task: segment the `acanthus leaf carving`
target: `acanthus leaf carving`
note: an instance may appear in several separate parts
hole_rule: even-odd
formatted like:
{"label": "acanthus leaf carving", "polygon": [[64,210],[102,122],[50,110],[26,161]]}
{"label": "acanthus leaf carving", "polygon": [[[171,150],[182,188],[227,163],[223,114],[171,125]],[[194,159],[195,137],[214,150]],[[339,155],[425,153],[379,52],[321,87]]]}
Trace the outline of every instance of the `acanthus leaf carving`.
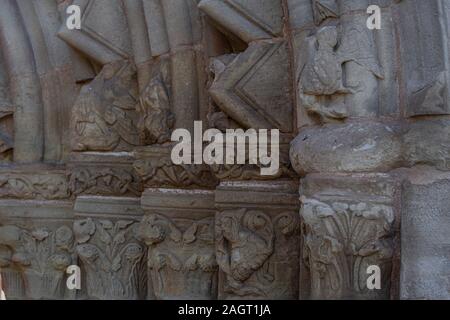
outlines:
{"label": "acanthus leaf carving", "polygon": [[137,114],[135,110],[138,102],[136,71],[134,66],[128,61],[123,60],[106,64],[94,80],[83,87],[72,111],[72,116],[71,120],[72,148],[75,151],[122,151],[141,144],[139,133],[137,127]]}
{"label": "acanthus leaf carving", "polygon": [[69,175],[69,185],[71,192],[75,195],[85,194],[114,195],[126,195],[130,194],[135,195],[139,195],[142,190],[142,184],[139,178],[132,169],[116,167],[97,168],[79,167],[72,170]]}
{"label": "acanthus leaf carving", "polygon": [[179,187],[201,187],[212,188],[217,185],[217,180],[213,177],[209,168],[204,165],[174,165],[171,163],[152,160],[151,158],[147,160],[139,160],[134,163],[134,168],[142,178],[146,186]]}
{"label": "acanthus leaf carving", "polygon": [[148,246],[148,265],[155,297],[159,299],[181,299],[191,297],[206,299],[214,299],[217,291],[217,273],[218,269],[214,249],[214,218],[204,218],[199,220],[171,219],[162,214],[147,214],[140,224],[137,232],[139,236]]}
{"label": "acanthus leaf carving", "polygon": [[87,219],[75,221],[73,226],[76,243],[76,251],[83,264],[86,274],[87,293],[89,298],[104,299],[143,299],[145,295],[146,284],[144,263],[145,251],[142,245],[135,239],[134,232],[136,224],[133,220],[120,220],[116,221],[87,218]]}

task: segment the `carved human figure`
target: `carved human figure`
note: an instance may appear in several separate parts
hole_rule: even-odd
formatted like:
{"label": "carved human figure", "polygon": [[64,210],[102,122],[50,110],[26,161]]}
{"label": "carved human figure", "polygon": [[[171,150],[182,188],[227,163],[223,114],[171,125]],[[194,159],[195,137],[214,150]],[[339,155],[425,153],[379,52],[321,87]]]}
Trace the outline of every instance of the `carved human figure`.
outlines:
{"label": "carved human figure", "polygon": [[373,30],[369,30],[366,26],[366,15],[356,15],[354,19],[349,19],[341,21],[341,29],[342,35],[339,50],[343,60],[347,62],[344,67],[346,78],[346,86],[352,90],[353,93],[345,96],[345,104],[348,108],[350,113],[355,116],[377,115],[380,106],[379,91],[379,82],[384,79],[384,72],[378,57],[378,51]]}

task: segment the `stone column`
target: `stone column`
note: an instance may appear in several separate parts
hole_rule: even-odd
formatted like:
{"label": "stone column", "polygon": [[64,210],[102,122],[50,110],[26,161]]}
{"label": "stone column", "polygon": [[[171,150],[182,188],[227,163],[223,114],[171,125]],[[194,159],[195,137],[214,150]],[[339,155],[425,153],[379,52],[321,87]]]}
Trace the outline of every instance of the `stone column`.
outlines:
{"label": "stone column", "polygon": [[219,299],[298,299],[300,240],[300,225],[297,213],[298,207],[298,197],[296,191],[296,184],[286,181],[256,182],[258,181],[232,182],[222,181],[216,191],[216,254],[220,269]]}

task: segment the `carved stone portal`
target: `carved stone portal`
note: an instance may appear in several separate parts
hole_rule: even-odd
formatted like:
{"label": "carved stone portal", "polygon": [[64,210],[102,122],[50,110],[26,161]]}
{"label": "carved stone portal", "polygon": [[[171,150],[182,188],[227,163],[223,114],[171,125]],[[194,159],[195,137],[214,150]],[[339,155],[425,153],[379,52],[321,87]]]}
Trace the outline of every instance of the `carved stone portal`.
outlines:
{"label": "carved stone portal", "polygon": [[[450,0],[0,0],[0,258],[1,290],[11,299],[450,299],[448,195],[450,175],[450,67],[449,44]],[[260,174],[265,161],[248,162],[252,156],[247,145],[244,163],[174,164],[171,153],[177,142],[171,139],[177,128],[200,137],[193,122],[200,121],[202,128],[226,134],[227,130],[279,130],[279,167],[269,176]],[[67,286],[67,266],[81,267],[81,289],[71,291]],[[68,7],[79,6],[81,28],[71,28]],[[371,21],[379,15],[381,28],[372,28]],[[375,283],[370,270],[380,271]]]}

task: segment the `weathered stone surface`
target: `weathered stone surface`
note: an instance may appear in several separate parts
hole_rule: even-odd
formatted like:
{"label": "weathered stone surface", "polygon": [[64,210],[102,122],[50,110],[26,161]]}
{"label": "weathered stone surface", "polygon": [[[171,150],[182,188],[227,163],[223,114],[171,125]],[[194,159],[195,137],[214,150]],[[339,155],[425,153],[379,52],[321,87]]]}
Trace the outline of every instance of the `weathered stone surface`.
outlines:
{"label": "weathered stone surface", "polygon": [[[412,299],[450,298],[447,193],[450,179],[449,32],[450,1],[442,0],[0,0],[0,272],[7,299]],[[249,163],[249,151],[243,163],[175,165],[171,158],[173,132],[179,128],[194,133],[194,121],[202,121],[202,127],[226,134],[227,129],[279,129],[279,167],[271,176],[260,174],[264,162]],[[65,283],[69,264],[81,266],[81,290],[67,290]],[[368,268],[380,268],[381,289],[369,289]],[[70,5],[80,6],[81,29],[70,27],[74,16],[67,12]],[[380,29],[370,27],[378,13],[367,9],[380,8]]]}
{"label": "weathered stone surface", "polygon": [[140,137],[137,128],[137,114],[135,109],[137,102],[137,81],[135,68],[128,62],[120,61],[106,65],[93,81],[83,87],[72,109],[71,124],[71,147],[74,152],[91,151],[128,151],[134,146],[140,145]]}
{"label": "weathered stone surface", "polygon": [[174,165],[171,160],[170,155],[172,145],[157,146],[144,147],[137,149],[135,153],[137,159],[133,164],[134,170],[141,179],[146,187],[190,188],[188,189],[197,188],[213,189],[218,183],[217,178],[213,176],[213,173],[210,167],[206,165]]}
{"label": "weathered stone surface", "polygon": [[228,0],[202,0],[199,4],[199,8],[204,11],[210,16],[219,24],[246,42],[250,42],[254,40],[275,37],[281,33],[282,27],[283,11],[281,1],[277,0],[244,1]]}
{"label": "weathered stone surface", "polygon": [[50,168],[41,167],[24,169],[16,168],[16,170],[0,170],[0,198],[21,199],[30,199],[53,200],[69,198],[70,194],[68,180],[64,170],[47,170]]}

